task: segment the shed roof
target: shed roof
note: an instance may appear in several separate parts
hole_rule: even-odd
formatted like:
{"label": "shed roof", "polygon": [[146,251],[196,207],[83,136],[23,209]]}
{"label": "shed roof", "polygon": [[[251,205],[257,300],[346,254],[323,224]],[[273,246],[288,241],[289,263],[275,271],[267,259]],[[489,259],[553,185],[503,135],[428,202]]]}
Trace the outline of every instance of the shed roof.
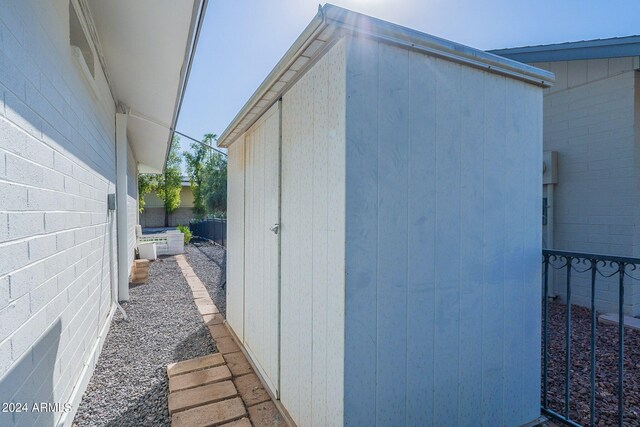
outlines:
{"label": "shed roof", "polygon": [[542,45],[509,48],[490,50],[489,52],[511,59],[527,63],[540,62],[551,62],[575,60],[598,59],[623,57],[640,56],[640,35],[633,35],[631,36],[588,40]]}
{"label": "shed roof", "polygon": [[490,72],[507,76],[545,87],[550,86],[554,81],[553,73],[460,44],[329,4],[321,5],[317,14],[236,116],[218,140],[218,146],[228,147],[241,135],[301,76],[325,53],[340,36],[349,34],[367,37],[446,59]]}

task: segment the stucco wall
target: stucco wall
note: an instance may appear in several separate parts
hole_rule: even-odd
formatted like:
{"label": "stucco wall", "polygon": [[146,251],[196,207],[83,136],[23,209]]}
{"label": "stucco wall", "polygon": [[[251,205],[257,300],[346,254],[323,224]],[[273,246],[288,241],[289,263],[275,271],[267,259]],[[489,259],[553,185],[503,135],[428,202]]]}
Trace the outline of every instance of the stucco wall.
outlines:
{"label": "stucco wall", "polygon": [[540,304],[542,117],[542,89],[522,82],[370,40],[355,38],[347,53],[347,79],[346,218],[345,425],[524,425],[539,416],[540,370]]}
{"label": "stucco wall", "polygon": [[[638,210],[640,206],[638,158],[635,131],[635,100],[638,89],[636,81],[638,57],[541,63],[531,64],[556,73],[556,85],[544,92],[544,150],[558,151],[558,183],[554,188],[554,241],[546,244],[551,248],[601,254],[640,257]],[[608,280],[598,276],[596,303],[598,311],[617,312],[618,291],[617,279]],[[590,305],[590,276],[575,274],[572,283],[572,302],[586,306]],[[640,285],[629,279],[625,297],[625,312],[635,315],[640,314]],[[556,275],[555,292],[565,299],[564,272]]]}
{"label": "stucco wall", "polygon": [[[96,91],[85,81],[71,55],[69,45],[69,1],[33,1],[3,1],[0,7],[0,395],[3,402],[25,402],[78,403],[99,354],[99,337],[105,335],[111,306],[112,279],[117,277],[115,216],[107,211],[107,194],[115,191],[114,103],[101,70],[96,61]],[[18,420],[25,425],[52,425],[62,413],[38,413],[18,414],[0,413],[0,425],[11,425]],[[130,187],[130,201],[135,199],[136,187]]]}
{"label": "stucco wall", "polygon": [[[144,227],[164,227],[165,223],[165,212],[162,200],[154,193],[150,193],[145,196],[145,207],[143,211],[140,215],[140,224]],[[190,220],[195,217],[193,212],[194,202],[193,192],[190,186],[183,186],[180,193],[181,202],[180,207],[175,211],[169,215],[169,226],[174,227],[178,225],[188,225]]]}
{"label": "stucco wall", "polygon": [[[165,227],[165,208],[151,208],[145,207],[144,211],[140,215],[140,223],[142,227]],[[169,215],[169,227],[175,227],[179,225],[189,225],[190,220],[194,218],[193,209],[188,207],[180,207]]]}

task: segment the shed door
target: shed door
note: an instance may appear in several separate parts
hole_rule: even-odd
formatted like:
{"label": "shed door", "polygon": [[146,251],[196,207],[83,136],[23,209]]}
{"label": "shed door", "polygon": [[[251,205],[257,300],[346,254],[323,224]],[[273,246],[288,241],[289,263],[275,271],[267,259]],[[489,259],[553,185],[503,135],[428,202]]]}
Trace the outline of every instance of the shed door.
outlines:
{"label": "shed door", "polygon": [[244,345],[274,395],[278,396],[279,388],[279,340],[280,318],[279,254],[280,250],[279,240],[280,156],[280,103],[276,103],[246,134],[245,141],[245,274]]}

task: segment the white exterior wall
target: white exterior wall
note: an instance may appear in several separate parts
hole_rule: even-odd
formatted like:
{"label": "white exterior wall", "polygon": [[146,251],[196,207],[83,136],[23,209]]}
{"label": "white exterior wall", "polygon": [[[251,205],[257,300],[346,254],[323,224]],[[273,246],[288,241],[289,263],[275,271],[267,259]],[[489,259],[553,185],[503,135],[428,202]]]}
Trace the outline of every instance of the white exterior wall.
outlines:
{"label": "white exterior wall", "polygon": [[[640,196],[638,189],[640,174],[637,165],[640,158],[634,129],[637,125],[634,116],[638,88],[636,84],[638,63],[637,57],[568,61],[531,64],[556,73],[556,84],[544,92],[544,150],[558,151],[558,183],[554,188],[554,241],[546,244],[550,248],[591,253],[639,257],[640,253]],[[618,278],[606,279],[597,277],[596,306],[599,311],[618,312]],[[585,306],[590,306],[590,275],[577,273],[572,280],[572,302]],[[632,315],[640,315],[640,285],[631,279],[626,285],[625,312]],[[564,271],[555,274],[555,292],[565,299]]]}
{"label": "white exterior wall", "polygon": [[[96,92],[84,79],[71,55],[69,47],[69,3],[65,0],[33,1],[1,1],[0,6],[0,394],[2,401],[69,403],[77,405],[92,372],[110,319],[112,292],[112,277],[117,277],[115,213],[107,213],[107,194],[115,191],[114,103],[99,65],[96,60]],[[0,425],[52,425],[62,417],[59,413],[0,414]],[[137,190],[133,185],[130,190],[130,200],[137,200]],[[72,413],[65,420],[71,423]]]}
{"label": "white exterior wall", "polygon": [[346,161],[346,296],[344,390],[345,425],[493,425],[520,426],[539,417],[540,367],[540,329],[542,109],[542,89],[525,83],[366,39],[352,39],[347,52]]}
{"label": "white exterior wall", "polygon": [[[343,425],[344,268],[345,68],[345,43],[341,40],[283,96],[282,102],[281,275],[280,289],[281,337],[279,394],[283,404],[298,426],[320,426]],[[228,179],[228,201],[227,321],[241,341],[247,341],[257,331],[261,331],[266,341],[255,346],[270,346],[273,327],[277,327],[278,319],[268,316],[273,306],[278,304],[277,293],[263,293],[257,281],[268,273],[261,258],[273,256],[267,239],[273,238],[264,209],[269,207],[262,198],[275,183],[265,179],[275,171],[263,169],[265,165],[273,165],[261,145],[278,137],[278,112],[275,106],[229,148]],[[277,362],[267,357],[253,362],[266,368]],[[260,358],[261,351],[250,349],[252,357]]]}
{"label": "white exterior wall", "polygon": [[343,424],[344,295],[345,269],[344,262],[345,178],[345,40],[341,40],[329,51],[284,94],[282,100],[282,114],[281,299],[281,400],[298,426],[333,426]]}
{"label": "white exterior wall", "polygon": [[128,146],[127,161],[127,232],[128,271],[130,271],[135,257],[135,250],[137,242],[136,230],[136,226],[138,223],[138,170],[135,158],[130,146]]}
{"label": "white exterior wall", "polygon": [[247,261],[244,265],[244,323],[243,342],[245,347],[272,393],[277,396],[279,377],[279,327],[280,303],[279,280],[279,236],[271,231],[270,227],[279,222],[279,174],[280,116],[279,103],[275,103],[244,135],[245,168],[244,183],[244,235],[247,243],[244,247],[244,257]]}

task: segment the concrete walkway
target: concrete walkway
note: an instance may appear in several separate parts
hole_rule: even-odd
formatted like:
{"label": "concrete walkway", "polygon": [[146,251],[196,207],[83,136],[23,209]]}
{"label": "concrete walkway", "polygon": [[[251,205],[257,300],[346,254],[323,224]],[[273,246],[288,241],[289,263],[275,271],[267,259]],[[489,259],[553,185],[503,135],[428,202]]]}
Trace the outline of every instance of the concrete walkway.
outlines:
{"label": "concrete walkway", "polygon": [[183,255],[177,255],[176,260],[193,294],[194,302],[219,352],[205,356],[172,364],[167,367],[169,382],[168,405],[173,427],[235,426],[239,427],[286,426],[285,422],[263,385],[235,341],[217,308],[211,299],[204,285],[197,276]]}

